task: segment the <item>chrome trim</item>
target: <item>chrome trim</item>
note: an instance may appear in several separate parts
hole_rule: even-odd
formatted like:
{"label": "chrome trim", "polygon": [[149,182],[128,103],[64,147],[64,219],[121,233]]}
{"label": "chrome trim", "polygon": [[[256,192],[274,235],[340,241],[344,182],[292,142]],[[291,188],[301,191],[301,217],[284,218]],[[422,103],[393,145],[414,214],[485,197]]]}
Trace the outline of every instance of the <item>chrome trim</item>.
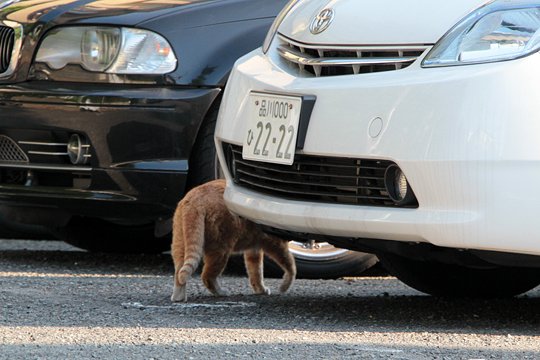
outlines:
{"label": "chrome trim", "polygon": [[381,65],[412,62],[418,57],[409,57],[365,58],[350,58],[346,57],[340,58],[328,58],[324,57],[316,58],[303,53],[288,49],[282,45],[277,48],[279,54],[287,60],[298,64],[314,66],[336,66],[359,65]]}
{"label": "chrome trim", "polygon": [[91,167],[70,166],[48,165],[22,164],[15,164],[3,162],[0,162],[0,168],[12,168],[33,169],[42,170],[63,171],[84,172],[88,172],[93,171]]}
{"label": "chrome trim", "polygon": [[47,146],[66,146],[69,144],[65,143],[53,143],[43,142],[25,141],[18,141],[19,144],[28,145]]}
{"label": "chrome trim", "polygon": [[[55,143],[32,141],[18,141],[17,143],[22,145],[39,146],[65,147],[67,151],[63,152],[55,151],[47,152],[49,151],[44,151],[28,150],[27,153],[32,155],[55,156],[69,156],[68,148],[69,144],[67,143]],[[84,144],[80,146],[87,152],[92,147],[88,144]],[[88,159],[93,156],[87,153],[82,155],[83,158]]]}
{"label": "chrome trim", "polygon": [[22,46],[22,42],[24,33],[22,25],[16,22],[8,20],[0,20],[0,25],[10,27],[14,30],[15,35],[14,40],[15,40],[11,56],[9,65],[6,71],[0,74],[0,79],[8,77],[13,74],[19,61]]}
{"label": "chrome trim", "polygon": [[[350,71],[344,70],[329,74],[328,76],[350,74],[357,74],[364,73],[361,67],[374,66],[394,66],[394,69],[372,69],[367,72],[373,72],[394,70],[398,70],[407,67],[419,58],[431,45],[422,44],[418,45],[361,45],[357,46],[345,45],[346,46],[332,45],[306,44],[295,41],[279,34],[279,39],[281,44],[276,47],[278,55],[287,62],[297,65],[302,72],[306,67],[310,67],[308,72],[313,74],[318,77],[323,75],[323,68],[340,67],[350,68]],[[414,54],[406,54],[412,52]],[[375,57],[373,53],[377,53]],[[386,57],[384,53],[388,53]]]}
{"label": "chrome trim", "polygon": [[28,151],[28,154],[41,155],[59,156],[66,155],[70,155],[66,152],[53,152],[35,151]]}
{"label": "chrome trim", "polygon": [[319,12],[313,19],[310,24],[309,28],[311,33],[315,35],[319,34],[323,32],[330,26],[334,19],[335,13],[332,8],[325,8]]}
{"label": "chrome trim", "polygon": [[307,242],[289,241],[289,251],[293,254],[296,259],[311,260],[311,261],[322,260],[330,260],[335,258],[348,252],[349,250],[338,248],[326,242],[317,242],[313,241]]}
{"label": "chrome trim", "polygon": [[292,10],[295,6],[299,4],[303,0],[290,0],[278,14],[274,20],[263,42],[262,46],[262,50],[265,55],[268,51],[272,42],[273,42],[278,32],[279,27],[285,18]]}
{"label": "chrome trim", "polygon": [[388,51],[397,50],[410,51],[419,50],[423,51],[431,47],[433,45],[425,44],[394,45],[343,45],[321,44],[310,44],[299,42],[293,39],[287,37],[279,33],[279,40],[283,42],[288,43],[294,46],[309,49],[314,49],[328,51],[364,51],[362,52],[371,51]]}

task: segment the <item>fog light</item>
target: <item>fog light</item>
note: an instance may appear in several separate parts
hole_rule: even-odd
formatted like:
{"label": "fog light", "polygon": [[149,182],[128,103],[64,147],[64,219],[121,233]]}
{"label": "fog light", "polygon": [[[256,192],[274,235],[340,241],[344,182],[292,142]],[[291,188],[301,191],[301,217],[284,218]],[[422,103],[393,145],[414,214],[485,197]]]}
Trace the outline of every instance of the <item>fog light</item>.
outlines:
{"label": "fog light", "polygon": [[384,180],[386,189],[389,195],[392,200],[397,205],[406,205],[412,203],[415,199],[415,197],[404,174],[400,168],[396,165],[391,165],[386,169],[385,176]]}
{"label": "fog light", "polygon": [[67,146],[67,152],[71,162],[76,165],[85,164],[90,156],[88,153],[89,149],[89,145],[85,143],[82,137],[77,134],[72,134],[69,139]]}

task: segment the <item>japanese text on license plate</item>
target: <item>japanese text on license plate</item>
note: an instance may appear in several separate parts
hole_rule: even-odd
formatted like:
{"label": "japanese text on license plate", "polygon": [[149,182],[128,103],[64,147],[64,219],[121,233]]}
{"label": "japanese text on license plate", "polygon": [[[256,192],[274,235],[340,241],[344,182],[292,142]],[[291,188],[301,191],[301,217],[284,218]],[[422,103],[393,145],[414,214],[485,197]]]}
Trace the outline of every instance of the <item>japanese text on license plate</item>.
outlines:
{"label": "japanese text on license plate", "polygon": [[294,156],[296,145],[297,131],[300,115],[301,105],[302,101],[300,97],[258,93],[252,93],[249,97],[247,126],[243,149],[243,158],[252,160],[291,165],[294,160]]}

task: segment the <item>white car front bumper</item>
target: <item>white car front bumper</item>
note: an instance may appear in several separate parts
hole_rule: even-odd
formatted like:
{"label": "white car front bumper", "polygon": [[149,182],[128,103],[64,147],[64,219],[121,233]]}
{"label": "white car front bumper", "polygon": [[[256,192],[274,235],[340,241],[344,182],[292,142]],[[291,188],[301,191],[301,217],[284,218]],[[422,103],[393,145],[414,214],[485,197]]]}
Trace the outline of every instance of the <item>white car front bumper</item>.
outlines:
{"label": "white car front bumper", "polygon": [[[540,255],[540,224],[536,214],[540,199],[537,187],[540,182],[540,113],[536,105],[540,75],[538,53],[520,60],[481,65],[423,69],[417,62],[403,70],[356,75],[314,78],[295,75],[277,58],[268,57],[258,50],[239,60],[228,82],[216,129],[216,142],[221,164],[225,163],[222,142],[242,145],[246,130],[246,98],[251,91],[259,91],[311,95],[317,97],[302,154],[393,161],[403,170],[419,202],[418,209],[331,204],[291,200],[261,194],[234,184],[227,170],[228,186],[224,197],[231,210],[256,222],[291,231],[346,237],[421,242],[448,247],[511,252]],[[377,129],[376,122],[382,123],[382,129]]]}

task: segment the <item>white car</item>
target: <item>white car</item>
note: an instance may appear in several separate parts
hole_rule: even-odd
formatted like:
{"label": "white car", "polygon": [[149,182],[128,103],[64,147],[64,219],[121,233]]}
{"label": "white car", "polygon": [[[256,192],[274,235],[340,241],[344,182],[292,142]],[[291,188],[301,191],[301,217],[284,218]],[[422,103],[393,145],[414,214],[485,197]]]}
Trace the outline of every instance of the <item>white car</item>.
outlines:
{"label": "white car", "polygon": [[276,20],[262,47],[237,61],[225,92],[216,130],[216,146],[227,177],[226,202],[233,212],[297,239],[321,239],[340,247],[376,253],[390,272],[414,288],[433,295],[494,297],[518,295],[540,284],[540,112],[537,104],[540,92],[540,1],[500,0],[405,0],[302,0],[290,2]]}

